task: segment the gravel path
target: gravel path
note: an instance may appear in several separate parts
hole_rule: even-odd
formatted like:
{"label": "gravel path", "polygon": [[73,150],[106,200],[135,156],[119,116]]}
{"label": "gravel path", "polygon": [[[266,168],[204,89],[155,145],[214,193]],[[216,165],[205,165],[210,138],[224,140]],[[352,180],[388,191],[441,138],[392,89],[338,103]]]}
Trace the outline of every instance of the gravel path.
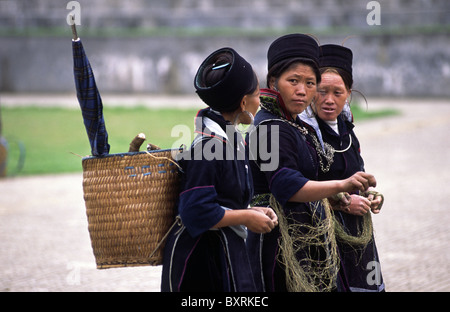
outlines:
{"label": "gravel path", "polygon": [[[382,269],[387,291],[450,291],[450,230],[450,214],[446,211],[450,206],[448,202],[450,179],[450,104],[443,101],[372,100],[369,109],[375,109],[393,104],[402,111],[402,115],[376,120],[357,122],[355,131],[360,141],[367,171],[377,176],[378,190],[384,193],[386,199],[382,212],[373,216]],[[90,243],[82,191],[82,173],[66,175],[52,175],[28,177],[13,177],[0,180],[0,291],[159,291],[161,266],[97,270]]]}

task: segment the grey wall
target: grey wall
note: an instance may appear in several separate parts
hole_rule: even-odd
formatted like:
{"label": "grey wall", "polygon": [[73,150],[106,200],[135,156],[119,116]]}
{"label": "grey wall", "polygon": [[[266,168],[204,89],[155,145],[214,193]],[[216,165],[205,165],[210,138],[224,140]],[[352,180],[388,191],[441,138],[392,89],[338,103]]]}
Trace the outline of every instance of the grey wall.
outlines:
{"label": "grey wall", "polygon": [[[354,51],[355,88],[367,95],[384,96],[427,96],[446,97],[450,95],[450,1],[417,0],[407,1],[381,0],[381,26],[369,26],[366,21],[368,1],[360,0],[286,0],[253,0],[247,1],[227,0],[191,0],[151,1],[97,0],[79,2],[81,6],[81,23],[78,30],[91,63],[101,92],[129,92],[182,94],[193,92],[192,81],[199,64],[211,51],[224,46],[232,46],[253,64],[263,85],[266,71],[266,51],[271,42],[281,34],[297,31],[307,31],[315,34],[321,43],[341,43],[347,35],[357,34],[344,43]],[[68,1],[46,0],[35,1],[8,0],[0,2],[0,92],[69,92],[74,90],[72,68],[71,33],[66,21]],[[164,37],[158,30],[165,31]]]}

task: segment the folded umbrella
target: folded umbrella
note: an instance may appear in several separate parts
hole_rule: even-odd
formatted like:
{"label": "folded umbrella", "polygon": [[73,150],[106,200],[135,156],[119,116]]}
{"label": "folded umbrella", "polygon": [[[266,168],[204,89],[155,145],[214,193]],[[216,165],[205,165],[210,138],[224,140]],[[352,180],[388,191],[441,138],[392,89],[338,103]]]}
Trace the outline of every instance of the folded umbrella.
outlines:
{"label": "folded umbrella", "polygon": [[84,123],[91,146],[91,154],[94,156],[104,156],[109,154],[110,146],[108,143],[108,134],[106,130],[103,112],[102,100],[98,89],[97,88],[93,72],[91,66],[87,57],[81,41],[76,34],[75,24],[73,24],[72,28],[74,35],[72,42],[74,65],[74,74],[77,96],[82,113]]}

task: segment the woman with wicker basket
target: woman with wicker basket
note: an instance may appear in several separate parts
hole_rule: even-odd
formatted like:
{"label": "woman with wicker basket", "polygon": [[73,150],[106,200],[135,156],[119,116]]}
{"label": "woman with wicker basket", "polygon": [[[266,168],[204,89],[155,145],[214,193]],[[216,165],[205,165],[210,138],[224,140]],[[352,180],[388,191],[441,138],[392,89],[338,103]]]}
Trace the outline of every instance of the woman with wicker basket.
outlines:
{"label": "woman with wicker basket", "polygon": [[[315,104],[307,108],[301,115],[301,119],[313,126],[321,135],[324,149],[335,149],[331,164],[328,170],[319,170],[319,180],[345,179],[358,171],[364,171],[364,162],[360,153],[360,144],[353,130],[354,126],[351,112],[348,101],[352,92],[353,80],[352,70],[353,52],[348,48],[338,45],[329,44],[321,46],[319,62],[321,77],[321,82],[318,88]],[[340,208],[339,202],[335,202],[336,209],[334,211],[336,239],[341,261],[340,279],[347,281],[345,291],[384,291],[384,284],[382,279],[377,250],[373,235],[372,221],[370,212],[379,213],[383,200],[383,196],[372,188],[367,193],[360,192],[351,194],[351,204],[344,209]],[[373,268],[377,271],[373,274],[370,273]]]}
{"label": "woman with wicker basket", "polygon": [[[270,143],[269,149],[278,151],[279,162],[277,167],[272,170],[262,170],[263,166],[268,160],[259,155],[251,156],[251,169],[254,180],[255,194],[252,205],[272,207],[278,217],[279,226],[267,234],[249,233],[247,243],[256,281],[260,291],[336,291],[337,283],[336,277],[339,264],[330,207],[325,199],[341,192],[347,192],[358,189],[363,191],[376,184],[375,178],[370,174],[359,172],[344,180],[318,181],[318,169],[325,164],[315,151],[321,147],[313,128],[301,121],[298,115],[313,101],[321,78],[318,67],[319,47],[315,39],[304,34],[291,34],[279,38],[272,43],[268,51],[268,70],[267,81],[268,89],[261,89],[261,109],[255,117],[256,130],[250,133],[249,140],[273,142],[272,136],[278,137],[276,146]],[[265,137],[260,134],[265,133]]]}
{"label": "woman with wicker basket", "polygon": [[247,228],[258,233],[269,233],[277,224],[277,218],[272,209],[254,207],[247,209],[253,194],[252,180],[243,137],[236,127],[241,123],[250,125],[259,106],[259,91],[258,80],[250,64],[234,50],[230,48],[223,48],[214,52],[204,60],[196,74],[194,84],[198,95],[209,107],[198,112],[195,122],[197,135],[188,151],[180,154],[178,160],[182,170],[181,191],[178,206],[179,222],[170,233],[166,242],[161,287],[162,291],[255,291],[256,289],[246,251],[245,240],[247,236]]}

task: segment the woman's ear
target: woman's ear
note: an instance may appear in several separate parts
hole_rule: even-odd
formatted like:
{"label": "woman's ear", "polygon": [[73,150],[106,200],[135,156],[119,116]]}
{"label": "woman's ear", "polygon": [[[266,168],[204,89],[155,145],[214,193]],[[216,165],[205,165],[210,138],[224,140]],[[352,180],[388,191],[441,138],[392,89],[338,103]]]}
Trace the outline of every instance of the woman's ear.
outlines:
{"label": "woman's ear", "polygon": [[246,105],[247,95],[244,95],[244,96],[241,101],[240,106],[241,112],[245,111]]}
{"label": "woman's ear", "polygon": [[269,89],[276,90],[275,83],[275,78],[273,77],[271,77],[268,85],[269,87]]}

